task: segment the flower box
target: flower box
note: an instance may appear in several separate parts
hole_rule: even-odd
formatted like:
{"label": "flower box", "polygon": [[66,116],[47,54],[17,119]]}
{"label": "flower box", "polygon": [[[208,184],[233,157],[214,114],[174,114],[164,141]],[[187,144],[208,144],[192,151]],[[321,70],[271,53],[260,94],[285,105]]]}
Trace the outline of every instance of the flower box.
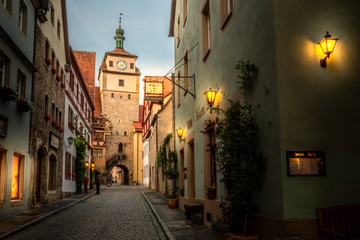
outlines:
{"label": "flower box", "polygon": [[57,74],[57,70],[53,67],[51,70],[52,74],[55,74],[53,75]]}
{"label": "flower box", "polygon": [[56,79],[59,83],[61,81],[61,77],[58,75],[56,75]]}
{"label": "flower box", "polygon": [[207,194],[207,198],[210,199],[216,199],[216,192],[208,192]]}
{"label": "flower box", "polygon": [[70,121],[68,121],[68,125],[69,129],[74,130],[72,129],[76,129],[75,128],[74,124]]}
{"label": "flower box", "polygon": [[60,133],[64,132],[64,130],[61,126],[58,127],[59,131],[60,132],[62,132]]}
{"label": "flower box", "polygon": [[29,102],[25,99],[20,99],[16,102],[18,110],[22,111],[23,112],[29,112],[27,111],[33,112],[35,109],[34,105],[32,104],[34,103]]}
{"label": "flower box", "polygon": [[45,113],[45,117],[44,117],[46,121],[48,121],[52,118],[51,117],[48,113]]}
{"label": "flower box", "polygon": [[0,86],[0,95],[4,100],[9,102],[10,101],[17,101],[19,97],[19,96],[18,92],[13,89],[10,87],[6,86],[2,86],[1,88]]}
{"label": "flower box", "polygon": [[45,62],[47,65],[48,66],[52,63],[49,57],[45,57]]}

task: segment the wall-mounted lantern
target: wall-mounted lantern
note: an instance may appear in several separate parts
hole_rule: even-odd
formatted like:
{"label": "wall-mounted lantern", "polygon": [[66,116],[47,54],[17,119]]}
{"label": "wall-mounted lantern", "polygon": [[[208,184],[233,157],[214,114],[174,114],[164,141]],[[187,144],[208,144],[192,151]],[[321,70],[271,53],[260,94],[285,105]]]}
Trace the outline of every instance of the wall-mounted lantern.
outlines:
{"label": "wall-mounted lantern", "polygon": [[210,87],[210,90],[209,90],[205,92],[204,93],[205,96],[209,107],[210,107],[210,113],[212,113],[212,108],[214,104],[216,96],[218,92],[213,90],[212,91]]}
{"label": "wall-mounted lantern", "polygon": [[94,165],[96,164],[92,163],[91,164],[91,170],[94,171]]}
{"label": "wall-mounted lantern", "polygon": [[183,170],[184,174],[184,179],[187,179],[187,170],[186,166]]}
{"label": "wall-mounted lantern", "polygon": [[184,129],[183,129],[179,127],[180,128],[176,129],[176,131],[180,141],[180,144],[183,140],[184,141],[186,140],[181,137],[183,137]]}
{"label": "wall-mounted lantern", "polygon": [[66,145],[65,143],[65,147],[66,149],[70,148],[73,143],[74,138],[73,137],[69,137],[68,140],[68,144],[70,145]]}
{"label": "wall-mounted lantern", "polygon": [[326,59],[329,58],[330,58],[330,54],[333,53],[334,50],[337,42],[339,39],[340,38],[331,38],[331,36],[328,31],[327,32],[323,39],[318,43],[320,46],[323,52],[323,53],[327,55],[324,59],[320,59],[320,65],[325,68],[327,66]]}
{"label": "wall-mounted lantern", "polygon": [[87,160],[85,163],[86,168],[87,167],[89,167],[89,162]]}

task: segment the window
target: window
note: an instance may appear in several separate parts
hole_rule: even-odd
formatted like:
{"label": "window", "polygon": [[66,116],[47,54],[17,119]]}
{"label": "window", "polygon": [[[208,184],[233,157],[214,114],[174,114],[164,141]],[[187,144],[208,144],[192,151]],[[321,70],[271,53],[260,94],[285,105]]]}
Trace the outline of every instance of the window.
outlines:
{"label": "window", "polygon": [[177,25],[177,41],[178,39],[177,47],[179,47],[181,37],[180,34],[181,33],[180,28],[181,30],[180,23],[180,16],[179,14]]}
{"label": "window", "polygon": [[102,157],[103,155],[103,150],[101,149],[93,149],[93,156],[98,157]]}
{"label": "window", "polygon": [[3,53],[5,52],[0,51],[0,86],[8,86],[10,81],[10,59]]}
{"label": "window", "polygon": [[52,65],[53,63],[52,68],[55,68],[56,58],[54,51],[52,51]]}
{"label": "window", "polygon": [[109,66],[112,67],[113,67],[113,61],[109,61]]}
{"label": "window", "polygon": [[55,13],[54,12],[54,8],[52,4],[51,3],[50,16],[51,22],[54,27],[54,17]]}
{"label": "window", "polygon": [[11,199],[22,199],[23,183],[23,158],[19,156],[15,155],[14,154],[13,159],[12,173],[11,192]]}
{"label": "window", "polygon": [[68,122],[69,122],[73,123],[74,115],[72,108],[71,108],[69,104],[68,109]]}
{"label": "window", "polygon": [[19,94],[20,99],[25,99],[26,91],[26,77],[24,73],[22,71],[18,70],[17,85],[17,90]]}
{"label": "window", "polygon": [[111,98],[114,98],[114,93],[111,93]]}
{"label": "window", "polygon": [[233,0],[220,0],[220,9],[221,17],[220,15],[221,25],[220,23],[221,29],[225,29],[224,28],[229,20],[232,14],[233,10]]}
{"label": "window", "polygon": [[123,152],[123,144],[121,143],[119,143],[118,148],[118,152],[121,153]]}
{"label": "window", "polygon": [[184,62],[184,74],[183,72],[185,79],[184,77],[184,88],[186,89],[185,94],[186,94],[188,89],[189,83],[189,78],[186,78],[188,75],[188,52],[186,52],[183,60]]}
{"label": "window", "polygon": [[59,111],[59,118],[58,122],[60,126],[64,125],[62,123],[62,113],[63,112]]}
{"label": "window", "polygon": [[95,141],[99,141],[97,142],[102,141],[103,141],[103,133],[101,132],[95,132],[94,137]]}
{"label": "window", "polygon": [[26,4],[21,0],[19,6],[18,24],[18,27],[25,36],[27,35],[27,12],[28,12]]}
{"label": "window", "polygon": [[49,169],[49,182],[48,189],[51,190],[56,190],[56,159],[57,158],[53,155],[50,156]]}
{"label": "window", "polygon": [[73,92],[74,92],[74,74],[72,70],[70,73],[70,87]]}
{"label": "window", "polygon": [[55,105],[56,104],[52,103],[52,107],[51,114],[52,119],[55,120],[56,119],[56,115],[54,114],[56,114],[55,109]]}
{"label": "window", "polygon": [[58,119],[59,113],[58,107],[56,107],[55,120],[58,124],[59,123]]}
{"label": "window", "polygon": [[66,153],[65,166],[65,179],[70,180],[71,168],[71,155],[68,153]]}
{"label": "window", "polygon": [[205,0],[202,9],[201,19],[202,29],[202,56],[203,60],[205,60],[209,53],[210,49],[210,11],[209,0]]}
{"label": "window", "polygon": [[124,86],[124,80],[119,79],[119,86]]}
{"label": "window", "polygon": [[124,136],[127,136],[127,131],[124,131]]}
{"label": "window", "polygon": [[76,181],[75,165],[75,159],[76,161],[75,157],[72,157],[72,168],[71,173],[72,177],[72,181]]}
{"label": "window", "polygon": [[131,94],[128,94],[128,99],[131,99]]}
{"label": "window", "polygon": [[6,163],[5,158],[6,160],[6,152],[4,151],[5,152],[0,151],[0,202],[3,202],[5,199],[5,184],[6,168],[7,170],[5,163]]}
{"label": "window", "polygon": [[57,24],[57,35],[60,40],[61,25],[58,19]]}
{"label": "window", "polygon": [[187,0],[183,0],[183,19],[184,23],[183,21],[183,25],[184,27],[187,19]]}
{"label": "window", "polygon": [[49,59],[51,59],[50,53],[51,49],[49,44],[48,39],[46,39],[45,44],[45,60],[47,56]]}
{"label": "window", "polygon": [[45,102],[44,106],[45,104],[44,108],[45,107],[44,111],[46,112],[44,113],[48,113],[49,109],[49,98],[46,94],[45,97]]}
{"label": "window", "polygon": [[130,69],[134,69],[134,63],[130,63]]}
{"label": "window", "polygon": [[[178,108],[180,106],[181,102],[181,96],[180,95],[181,91],[180,86],[177,86],[177,91],[178,89],[177,93],[178,97]],[[180,85],[180,71],[179,71],[177,80],[177,84]]]}
{"label": "window", "polygon": [[12,11],[12,0],[1,0],[1,7],[3,7],[3,9],[7,11],[7,15],[8,13],[11,17]]}

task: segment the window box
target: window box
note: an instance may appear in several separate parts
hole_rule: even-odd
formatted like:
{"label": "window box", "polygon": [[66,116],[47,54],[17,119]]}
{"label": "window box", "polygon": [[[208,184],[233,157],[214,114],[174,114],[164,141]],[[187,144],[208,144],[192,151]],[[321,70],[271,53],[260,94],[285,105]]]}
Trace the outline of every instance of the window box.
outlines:
{"label": "window box", "polygon": [[48,113],[45,113],[45,120],[48,121],[52,118],[51,117]]}
{"label": "window box", "polygon": [[55,75],[56,73],[57,75],[57,70],[53,67],[52,66],[51,73]]}
{"label": "window box", "polygon": [[29,112],[27,111],[33,112],[35,109],[34,105],[32,104],[34,103],[29,102],[25,99],[19,99],[16,103],[17,105],[17,107],[20,111],[25,112]]}
{"label": "window box", "polygon": [[52,63],[49,57],[45,57],[45,62],[47,66],[51,65]]}
{"label": "window box", "polygon": [[56,75],[56,79],[59,83],[61,81],[61,77],[58,75]]}
{"label": "window box", "polygon": [[1,88],[0,86],[0,95],[4,100],[8,102],[13,101],[17,101],[19,98],[19,93],[10,87],[6,86],[2,86]]}

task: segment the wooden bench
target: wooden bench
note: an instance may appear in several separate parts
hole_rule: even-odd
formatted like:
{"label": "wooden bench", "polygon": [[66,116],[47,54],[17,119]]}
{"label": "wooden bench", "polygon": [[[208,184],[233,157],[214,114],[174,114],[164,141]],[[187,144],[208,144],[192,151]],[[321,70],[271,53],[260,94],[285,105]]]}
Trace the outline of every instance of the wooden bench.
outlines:
{"label": "wooden bench", "polygon": [[360,239],[360,204],[355,205],[348,205],[329,207],[321,208],[317,208],[318,220],[320,235],[321,239],[324,240]]}

